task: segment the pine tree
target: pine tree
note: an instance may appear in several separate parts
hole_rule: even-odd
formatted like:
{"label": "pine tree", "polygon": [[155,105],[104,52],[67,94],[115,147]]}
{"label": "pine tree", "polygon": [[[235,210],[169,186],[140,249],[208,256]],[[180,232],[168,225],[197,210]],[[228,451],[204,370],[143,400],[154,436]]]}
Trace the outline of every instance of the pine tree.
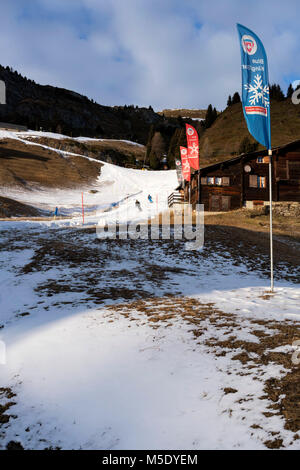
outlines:
{"label": "pine tree", "polygon": [[292,97],[294,90],[292,84],[290,84],[287,91],[287,96],[286,96],[288,99]]}
{"label": "pine tree", "polygon": [[167,157],[168,167],[170,168],[174,168],[175,166],[175,155],[176,147],[178,146],[179,136],[180,129],[177,128],[174,133],[170,141]]}
{"label": "pine tree", "polygon": [[227,101],[227,107],[230,107],[232,104],[232,99],[230,94]]}
{"label": "pine tree", "polygon": [[217,113],[216,108],[213,108],[211,104],[208,107],[206,114],[205,121],[204,125],[207,130],[213,124],[217,117]]}
{"label": "pine tree", "polygon": [[156,170],[159,168],[160,164],[160,160],[157,156],[155,152],[152,149],[150,155],[149,161],[150,159],[150,167],[151,169]]}
{"label": "pine tree", "polygon": [[269,90],[270,99],[273,99],[277,101],[281,101],[285,99],[284,94],[279,84],[274,84],[270,86],[270,92]]}
{"label": "pine tree", "polygon": [[177,144],[175,150],[174,156],[174,160],[177,159],[181,159],[180,151],[180,147],[187,147],[187,143],[186,134],[185,128],[181,128],[180,130],[179,128]]}
{"label": "pine tree", "polygon": [[240,96],[238,92],[235,92],[232,98],[232,104],[236,104],[241,102],[241,100]]}
{"label": "pine tree", "polygon": [[154,127],[155,126],[151,125],[148,135],[148,141],[147,139],[146,149],[145,162],[149,163],[150,155],[151,151],[151,147],[152,141],[154,134]]}
{"label": "pine tree", "polygon": [[187,143],[186,134],[185,128],[178,128],[174,133],[171,139],[168,151],[167,160],[169,169],[174,169],[175,167],[175,159],[181,159],[180,151],[180,147],[187,147]]}
{"label": "pine tree", "polygon": [[154,134],[154,135],[151,142],[151,149],[156,155],[159,158],[163,157],[164,153],[165,155],[166,147],[165,142],[161,132],[156,131]]}

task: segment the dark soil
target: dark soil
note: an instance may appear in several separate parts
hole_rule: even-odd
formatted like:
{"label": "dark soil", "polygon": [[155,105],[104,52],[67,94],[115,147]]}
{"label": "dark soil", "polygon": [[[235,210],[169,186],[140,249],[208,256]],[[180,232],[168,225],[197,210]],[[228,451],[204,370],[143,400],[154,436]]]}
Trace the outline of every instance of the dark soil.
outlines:
{"label": "dark soil", "polygon": [[0,399],[5,401],[5,404],[3,405],[0,404],[0,427],[4,424],[8,423],[12,415],[8,414],[7,412],[12,406],[16,404],[14,401],[7,401],[5,400],[10,400],[16,396],[11,389],[12,388],[0,388]]}
{"label": "dark soil", "polygon": [[35,145],[26,144],[20,141],[11,139],[4,140],[0,140],[0,185],[6,187],[11,186],[23,189],[31,189],[32,187],[61,188],[65,189],[94,184],[100,173],[102,163],[91,161],[85,158],[70,156],[67,158],[58,152]]}
{"label": "dark soil", "polygon": [[46,215],[44,211],[39,210],[29,205],[21,203],[12,199],[0,196],[0,218],[23,217],[38,217],[44,215]]}

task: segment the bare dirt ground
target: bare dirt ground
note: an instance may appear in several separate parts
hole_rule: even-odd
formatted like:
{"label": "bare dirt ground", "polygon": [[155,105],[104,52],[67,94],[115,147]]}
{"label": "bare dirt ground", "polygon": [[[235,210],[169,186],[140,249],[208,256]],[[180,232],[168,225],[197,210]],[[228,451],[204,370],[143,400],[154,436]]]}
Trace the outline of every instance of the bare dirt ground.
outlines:
{"label": "bare dirt ground", "polygon": [[43,215],[46,216],[45,212],[37,209],[29,205],[21,203],[13,199],[0,196],[0,217],[4,220],[10,219],[12,217],[39,217]]}
{"label": "bare dirt ground", "polygon": [[[205,225],[212,225],[236,227],[262,233],[269,234],[269,216],[262,213],[262,211],[254,210],[240,209],[240,210],[218,213],[211,213],[207,212],[205,216]],[[300,219],[295,217],[286,217],[275,215],[273,215],[273,228],[274,234],[286,238],[289,243],[294,241],[300,243]]]}
{"label": "bare dirt ground", "polygon": [[101,170],[101,162],[88,161],[88,159],[74,156],[67,157],[63,154],[40,146],[23,143],[22,141],[10,139],[2,139],[0,142],[0,183],[2,187],[11,187],[23,189],[29,189],[33,187],[58,188],[68,189],[80,186],[89,185],[94,183],[99,175]]}

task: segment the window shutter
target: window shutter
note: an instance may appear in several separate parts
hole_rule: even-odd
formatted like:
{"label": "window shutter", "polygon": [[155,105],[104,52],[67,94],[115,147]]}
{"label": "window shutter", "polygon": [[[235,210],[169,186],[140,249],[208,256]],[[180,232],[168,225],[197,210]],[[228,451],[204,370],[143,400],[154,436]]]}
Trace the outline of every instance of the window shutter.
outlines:
{"label": "window shutter", "polygon": [[266,186],[266,178],[264,177],[259,177],[259,187],[261,188],[265,188]]}

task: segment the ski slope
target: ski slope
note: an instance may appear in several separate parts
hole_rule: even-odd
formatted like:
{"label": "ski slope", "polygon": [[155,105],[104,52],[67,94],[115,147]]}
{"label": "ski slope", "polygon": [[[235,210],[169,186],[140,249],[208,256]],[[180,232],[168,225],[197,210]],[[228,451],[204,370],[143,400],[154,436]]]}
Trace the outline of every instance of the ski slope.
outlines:
{"label": "ski slope", "polygon": [[[176,170],[164,171],[151,171],[128,169],[101,161],[102,165],[97,182],[89,187],[80,187],[70,190],[42,188],[28,191],[15,188],[0,188],[0,195],[14,199],[21,202],[52,213],[57,206],[60,216],[68,217],[69,220],[57,219],[54,223],[60,225],[67,224],[74,225],[82,223],[82,197],[86,223],[97,223],[105,211],[105,221],[109,222],[117,219],[121,221],[143,219],[154,215],[167,208],[167,197],[177,186]],[[70,156],[89,159],[98,163],[99,161],[85,156],[63,151],[34,142],[25,140],[24,137],[48,137],[60,139],[68,137],[59,134],[31,131],[24,133],[18,133],[6,131],[0,131],[0,138],[8,138],[20,140],[24,143],[43,147],[59,153],[63,153],[66,158]],[[141,203],[142,212],[135,205],[136,198]],[[148,200],[148,194],[152,195],[153,205]],[[77,139],[83,140],[88,138],[82,137]]]}

